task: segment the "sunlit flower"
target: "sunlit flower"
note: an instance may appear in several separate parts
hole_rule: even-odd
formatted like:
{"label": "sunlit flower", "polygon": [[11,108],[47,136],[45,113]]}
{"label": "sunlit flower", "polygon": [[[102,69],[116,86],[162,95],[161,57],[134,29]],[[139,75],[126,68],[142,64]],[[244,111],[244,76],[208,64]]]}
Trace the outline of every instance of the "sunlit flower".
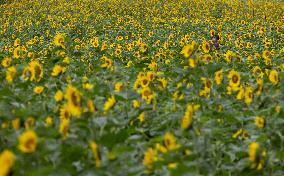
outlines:
{"label": "sunlit flower", "polygon": [[145,118],[145,113],[144,112],[140,113],[140,115],[138,117],[138,118],[141,123],[144,122]]}
{"label": "sunlit flower", "polygon": [[132,104],[134,108],[139,108],[140,106],[140,102],[138,100],[134,100],[133,99]]}
{"label": "sunlit flower", "polygon": [[120,92],[123,88],[123,83],[121,82],[117,82],[114,87],[115,87],[115,92]]}
{"label": "sunlit flower", "polygon": [[69,134],[69,121],[71,121],[67,118],[61,118],[60,121],[59,131],[62,135],[65,140],[68,136]]}
{"label": "sunlit flower", "polygon": [[13,52],[13,56],[15,59],[19,59],[21,56],[21,49],[22,48],[18,47],[16,48],[15,48]]}
{"label": "sunlit flower", "polygon": [[31,73],[30,81],[31,79],[31,81],[35,81],[39,82],[43,77],[43,68],[41,64],[39,62],[35,61],[31,61],[29,64],[29,70]]}
{"label": "sunlit flower", "polygon": [[187,105],[186,111],[185,111],[184,115],[181,120],[181,127],[182,129],[186,129],[190,126],[192,122],[193,110],[193,106],[191,105]]}
{"label": "sunlit flower", "polygon": [[244,92],[245,102],[246,104],[250,104],[253,100],[253,88],[250,86],[249,86],[245,88],[245,94]]}
{"label": "sunlit flower", "polygon": [[64,95],[62,91],[60,90],[59,90],[55,93],[54,98],[56,101],[57,102],[61,101],[63,99]]}
{"label": "sunlit flower", "polygon": [[15,76],[16,76],[16,72],[17,72],[15,67],[13,66],[11,67],[9,67],[6,72],[6,79],[8,83],[12,83]]}
{"label": "sunlit flower", "polygon": [[15,130],[18,130],[20,127],[20,118],[14,118],[16,119],[12,120],[12,125]]}
{"label": "sunlit flower", "polygon": [[43,86],[37,86],[34,88],[34,92],[37,94],[41,94],[43,92],[44,88]]}
{"label": "sunlit flower", "polygon": [[229,73],[228,78],[230,79],[229,84],[230,87],[235,88],[239,87],[240,83],[240,75],[237,71],[233,70],[232,69]]}
{"label": "sunlit flower", "polygon": [[53,123],[53,118],[50,116],[49,116],[45,118],[45,126],[47,127],[52,125]]}
{"label": "sunlit flower", "polygon": [[30,130],[28,131],[26,131],[20,135],[18,139],[19,141],[19,147],[18,145],[19,150],[20,150],[24,153],[31,153],[35,152],[35,151],[37,147],[38,138],[35,132]]}
{"label": "sunlit flower", "polygon": [[8,57],[5,57],[1,62],[1,64],[4,68],[5,66],[5,68],[10,66],[12,62],[12,59]]}
{"label": "sunlit flower", "polygon": [[34,117],[31,116],[29,117],[25,120],[25,124],[24,124],[26,129],[30,129],[31,128],[35,125],[35,121]]}
{"label": "sunlit flower", "polygon": [[269,74],[269,79],[271,83],[275,85],[278,84],[279,80],[278,72],[276,70],[272,70]]}
{"label": "sunlit flower", "polygon": [[110,96],[104,104],[104,111],[108,111],[110,109],[115,105],[116,101],[115,97],[113,96],[111,96],[111,98]]}
{"label": "sunlit flower", "polygon": [[217,85],[220,85],[222,83],[223,79],[223,69],[220,70],[215,72],[215,81]]}
{"label": "sunlit flower", "polygon": [[187,45],[182,49],[181,54],[183,54],[185,58],[187,58],[191,56],[194,50],[195,45],[196,44],[192,42],[192,43]]}
{"label": "sunlit flower", "polygon": [[53,44],[54,42],[55,46],[59,46],[63,48],[65,48],[64,43],[65,42],[64,35],[60,33],[56,33],[56,35],[54,37]]}
{"label": "sunlit flower", "polygon": [[89,112],[95,112],[96,110],[94,103],[92,100],[88,100],[87,105]]}
{"label": "sunlit flower", "polygon": [[71,85],[68,85],[67,90],[66,88],[65,98],[67,101],[67,108],[68,108],[70,113],[75,116],[78,117],[80,117],[81,113],[81,92],[76,88]]}
{"label": "sunlit flower", "polygon": [[265,125],[265,119],[263,117],[257,116],[255,119],[255,125],[259,128],[263,128]]}
{"label": "sunlit flower", "polygon": [[16,158],[15,154],[11,151],[9,150],[5,150],[0,153],[0,176],[7,176],[11,174],[11,170],[14,164],[15,164]]}
{"label": "sunlit flower", "polygon": [[112,60],[108,58],[105,56],[104,55],[101,59],[101,61],[104,63],[100,66],[103,68],[105,68],[110,69],[113,65],[113,64]]}
{"label": "sunlit flower", "polygon": [[53,68],[53,70],[51,74],[51,75],[55,77],[64,72],[65,70],[65,68],[60,66],[61,65],[55,65]]}
{"label": "sunlit flower", "polygon": [[143,164],[148,168],[150,168],[148,169],[152,168],[152,164],[156,161],[158,160],[158,156],[156,155],[158,155],[156,150],[152,148],[148,148],[146,152],[144,154]]}
{"label": "sunlit flower", "polygon": [[202,44],[202,49],[204,53],[209,53],[210,49],[210,44],[206,41],[205,40]]}

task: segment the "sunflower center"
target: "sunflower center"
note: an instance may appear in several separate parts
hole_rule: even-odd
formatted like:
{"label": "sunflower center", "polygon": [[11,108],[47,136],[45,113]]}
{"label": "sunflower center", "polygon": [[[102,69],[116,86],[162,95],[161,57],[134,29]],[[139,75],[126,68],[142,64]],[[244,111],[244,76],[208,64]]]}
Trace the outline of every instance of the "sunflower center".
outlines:
{"label": "sunflower center", "polygon": [[75,93],[74,91],[71,95],[71,98],[72,102],[75,106],[79,106],[79,100],[76,94]]}
{"label": "sunflower center", "polygon": [[237,83],[238,81],[238,76],[237,75],[233,75],[232,78],[233,83]]}
{"label": "sunflower center", "polygon": [[27,140],[25,144],[25,147],[29,149],[31,149],[34,144],[35,144],[35,140],[32,138],[31,138]]}

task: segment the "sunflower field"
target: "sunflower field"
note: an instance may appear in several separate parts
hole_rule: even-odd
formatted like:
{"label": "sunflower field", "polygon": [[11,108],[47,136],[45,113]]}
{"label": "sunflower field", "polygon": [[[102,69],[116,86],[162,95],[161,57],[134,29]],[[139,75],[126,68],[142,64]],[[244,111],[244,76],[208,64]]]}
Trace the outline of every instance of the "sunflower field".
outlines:
{"label": "sunflower field", "polygon": [[201,175],[234,176],[249,175],[284,176],[284,6],[284,2],[279,0],[99,0],[0,0],[0,176],[60,176],[127,175],[196,176]]}

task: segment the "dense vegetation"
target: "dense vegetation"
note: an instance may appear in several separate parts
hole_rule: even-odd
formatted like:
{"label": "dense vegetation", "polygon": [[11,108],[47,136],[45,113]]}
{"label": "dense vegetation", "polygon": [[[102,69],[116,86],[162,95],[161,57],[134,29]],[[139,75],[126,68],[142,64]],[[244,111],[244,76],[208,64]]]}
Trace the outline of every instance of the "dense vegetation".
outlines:
{"label": "dense vegetation", "polygon": [[146,1],[132,0],[77,0],[22,0],[1,2],[0,9],[0,164],[0,176],[15,175],[206,175],[284,175],[284,82],[284,36],[283,22],[284,3],[279,1],[227,0],[152,0]]}

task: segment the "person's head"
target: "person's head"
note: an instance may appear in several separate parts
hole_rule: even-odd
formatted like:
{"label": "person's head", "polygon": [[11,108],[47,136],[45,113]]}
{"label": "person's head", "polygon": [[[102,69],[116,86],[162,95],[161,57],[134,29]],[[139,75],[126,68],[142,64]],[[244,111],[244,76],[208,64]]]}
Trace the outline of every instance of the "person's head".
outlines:
{"label": "person's head", "polygon": [[216,34],[212,36],[212,40],[214,41],[218,41],[219,40],[219,36],[220,35]]}

